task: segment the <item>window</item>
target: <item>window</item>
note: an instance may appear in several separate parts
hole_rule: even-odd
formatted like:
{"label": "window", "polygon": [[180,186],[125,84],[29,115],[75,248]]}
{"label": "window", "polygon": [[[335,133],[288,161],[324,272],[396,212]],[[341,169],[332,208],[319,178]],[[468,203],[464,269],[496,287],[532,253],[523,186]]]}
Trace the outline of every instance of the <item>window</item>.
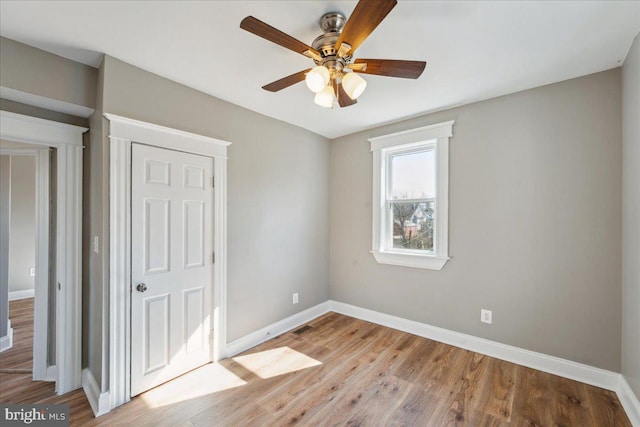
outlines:
{"label": "window", "polygon": [[448,260],[448,147],[454,121],[443,123],[369,139],[373,156],[373,243],[372,254],[379,263],[440,270]]}

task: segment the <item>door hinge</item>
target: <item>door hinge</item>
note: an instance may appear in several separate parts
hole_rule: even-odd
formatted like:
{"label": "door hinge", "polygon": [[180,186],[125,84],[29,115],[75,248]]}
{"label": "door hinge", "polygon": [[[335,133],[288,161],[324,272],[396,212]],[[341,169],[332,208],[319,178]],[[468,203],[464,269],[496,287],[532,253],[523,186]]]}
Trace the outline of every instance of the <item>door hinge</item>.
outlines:
{"label": "door hinge", "polygon": [[213,176],[212,179],[212,187],[215,187],[215,176]]}
{"label": "door hinge", "polygon": [[215,263],[215,253],[212,253],[212,263]]}

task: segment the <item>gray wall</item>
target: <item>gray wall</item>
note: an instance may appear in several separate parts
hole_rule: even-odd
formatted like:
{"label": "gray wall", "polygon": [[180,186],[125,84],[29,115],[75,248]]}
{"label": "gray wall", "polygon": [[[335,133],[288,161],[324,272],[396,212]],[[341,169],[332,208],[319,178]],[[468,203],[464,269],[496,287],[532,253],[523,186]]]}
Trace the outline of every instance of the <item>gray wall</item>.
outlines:
{"label": "gray wall", "polygon": [[[621,336],[621,69],[616,69],[400,122],[331,141],[330,264],[330,298],[358,306],[619,372]],[[456,120],[450,146],[450,260],[441,272],[377,264],[371,254],[372,157],[367,138],[449,120]],[[480,308],[493,309],[493,325],[480,324]]]}
{"label": "gray wall", "polygon": [[11,156],[3,155],[0,158],[0,337],[7,337],[8,303],[9,262],[10,202],[11,162]]}
{"label": "gray wall", "polygon": [[640,398],[640,238],[640,33],[635,39],[625,61],[622,72],[623,90],[623,191],[622,286],[623,297],[622,318],[622,373],[638,398]]}
{"label": "gray wall", "polygon": [[[109,155],[106,131],[107,127],[103,125],[103,109],[104,61],[98,69],[96,99],[96,110],[90,118],[90,126],[89,141],[85,141],[85,148],[83,156],[83,246],[85,255],[83,261],[83,367],[88,367],[96,380],[101,386],[103,392],[108,390],[107,380],[101,380],[108,377],[108,364],[103,362],[107,357],[108,348],[109,296],[109,265],[108,226],[109,196],[108,187],[109,183],[108,164]],[[92,246],[93,238],[97,236],[99,240],[99,252],[95,253]]]}
{"label": "gray wall", "polygon": [[11,155],[11,219],[9,257],[9,292],[28,290],[33,290],[35,286],[35,277],[29,276],[29,269],[35,267],[36,240],[36,167],[35,156],[25,155]]}
{"label": "gray wall", "polygon": [[[324,301],[328,300],[329,236],[329,141],[324,137],[228,103],[106,56],[100,72],[105,84],[99,84],[97,110],[230,141],[228,168],[228,262],[227,334],[230,341]],[[92,233],[102,233],[103,251],[100,261],[92,255],[91,277],[88,287],[94,290],[101,286],[103,290],[103,301],[107,301],[108,271],[108,153],[107,126],[95,113],[91,120],[91,144],[88,165],[91,169],[89,189],[92,198],[90,211]],[[107,386],[106,376],[99,379],[98,364],[102,363],[102,374],[106,375],[106,357],[98,360],[97,354],[106,352],[107,342],[105,334],[102,342],[88,343],[88,365],[104,390]],[[106,305],[96,296],[89,309],[105,312]],[[292,292],[300,293],[300,304],[292,305]],[[89,327],[99,329],[91,320]]]}
{"label": "gray wall", "polygon": [[24,44],[0,36],[0,86],[68,103],[90,108],[95,108],[97,70],[91,67]]}

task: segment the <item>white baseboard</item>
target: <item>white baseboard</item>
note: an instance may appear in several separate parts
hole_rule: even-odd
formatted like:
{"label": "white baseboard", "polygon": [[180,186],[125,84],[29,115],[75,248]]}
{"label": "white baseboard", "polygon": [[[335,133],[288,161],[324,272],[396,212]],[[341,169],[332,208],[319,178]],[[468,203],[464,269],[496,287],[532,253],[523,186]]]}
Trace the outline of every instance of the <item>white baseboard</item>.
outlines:
{"label": "white baseboard", "polygon": [[51,365],[46,367],[46,372],[44,381],[53,382],[57,381],[57,369],[56,365]]}
{"label": "white baseboard", "polygon": [[623,375],[620,375],[618,391],[616,391],[619,399],[631,423],[635,427],[640,427],[640,401],[627,382]]}
{"label": "white baseboard", "polygon": [[294,328],[310,321],[330,311],[329,309],[330,301],[327,301],[295,314],[231,342],[227,343],[226,348],[226,357],[231,357]]}
{"label": "white baseboard", "polygon": [[2,337],[0,337],[0,352],[2,352],[11,348],[12,348],[13,344],[13,330],[11,326],[11,321],[9,318],[7,321],[7,335]]}
{"label": "white baseboard", "polygon": [[26,289],[28,290],[13,291],[9,292],[9,301],[11,301],[29,298],[33,298],[35,294],[35,293],[34,289]]}
{"label": "white baseboard", "polygon": [[109,392],[100,393],[100,388],[97,383],[91,372],[88,368],[82,369],[82,386],[95,416],[98,417],[110,411],[109,402]]}
{"label": "white baseboard", "polygon": [[614,391],[618,391],[620,374],[615,372],[602,369],[560,358],[457,332],[414,321],[335,301],[330,301],[330,310],[339,313],[444,343],[535,369]]}

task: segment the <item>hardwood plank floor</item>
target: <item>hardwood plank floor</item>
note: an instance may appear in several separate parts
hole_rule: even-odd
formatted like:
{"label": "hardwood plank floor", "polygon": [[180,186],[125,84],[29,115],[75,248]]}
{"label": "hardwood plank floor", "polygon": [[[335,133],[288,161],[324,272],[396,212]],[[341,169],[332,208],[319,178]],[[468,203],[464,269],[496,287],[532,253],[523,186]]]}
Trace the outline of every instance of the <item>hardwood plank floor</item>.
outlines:
{"label": "hardwood plank floor", "polygon": [[34,318],[33,314],[34,306],[34,298],[26,298],[9,302],[9,317],[11,321],[14,332],[14,339],[12,348],[0,353],[0,369],[23,370],[32,371],[33,325]]}
{"label": "hardwood plank floor", "polygon": [[631,426],[615,393],[405,333],[334,313],[329,313],[309,323],[310,328],[301,333],[289,332],[260,345],[236,357],[204,366],[177,379],[148,391],[106,415],[95,419],[82,392],[78,391],[57,397],[49,383],[32,383],[25,376],[0,374],[0,402],[67,403],[71,406],[71,425],[202,426],[270,426],[293,425],[328,426],[338,425],[361,426]]}

